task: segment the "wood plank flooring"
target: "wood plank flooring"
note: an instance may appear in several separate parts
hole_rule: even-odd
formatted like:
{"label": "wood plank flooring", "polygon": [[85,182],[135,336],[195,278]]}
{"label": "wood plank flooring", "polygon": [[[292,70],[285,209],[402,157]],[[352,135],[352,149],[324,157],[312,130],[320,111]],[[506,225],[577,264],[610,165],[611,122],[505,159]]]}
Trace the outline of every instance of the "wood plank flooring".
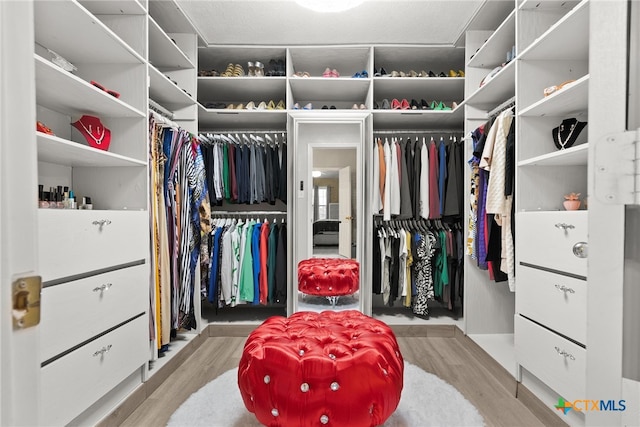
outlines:
{"label": "wood plank flooring", "polygon": [[[404,359],[429,372],[435,374],[459,390],[479,411],[484,418],[487,426],[530,426],[563,425],[562,420],[541,404],[530,404],[526,407],[523,401],[514,397],[516,381],[469,339],[457,332],[449,336],[397,336]],[[193,393],[210,381],[228,370],[238,366],[246,336],[216,336],[205,338],[203,344],[187,359],[145,400],[120,425],[124,427],[154,426],[164,426],[174,411]],[[224,427],[212,420],[214,427]]]}

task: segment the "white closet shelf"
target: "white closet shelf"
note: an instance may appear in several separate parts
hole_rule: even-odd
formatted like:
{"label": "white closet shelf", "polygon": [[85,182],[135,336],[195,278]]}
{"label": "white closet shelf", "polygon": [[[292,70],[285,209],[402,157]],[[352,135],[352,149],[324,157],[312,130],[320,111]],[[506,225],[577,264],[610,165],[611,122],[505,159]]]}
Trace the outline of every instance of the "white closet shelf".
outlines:
{"label": "white closet shelf", "polygon": [[520,10],[545,10],[565,8],[569,9],[573,7],[581,1],[579,0],[568,1],[564,0],[523,0],[519,7]]}
{"label": "white closet shelf", "polygon": [[450,77],[409,77],[401,78],[383,77],[373,78],[374,84],[374,91],[376,100],[381,100],[385,98],[391,99],[396,98],[400,99],[405,98],[410,99],[415,97],[418,101],[423,97],[429,102],[433,100],[441,101],[440,100],[461,102],[464,97],[464,78]]}
{"label": "white closet shelf", "polygon": [[294,100],[311,100],[321,102],[351,102],[362,101],[366,99],[371,82],[370,78],[365,79],[361,78],[335,78],[312,77],[308,78],[293,78],[289,80]]}
{"label": "white closet shelf", "polygon": [[149,13],[157,23],[169,33],[190,33],[194,32],[194,26],[190,20],[179,5],[175,0],[149,0],[148,3]]}
{"label": "white closet shelf", "polygon": [[515,95],[515,60],[509,63],[498,72],[493,79],[486,83],[469,96],[464,102],[465,104],[485,110],[489,110],[511,97]]}
{"label": "white closet shelf", "polygon": [[149,68],[150,83],[149,92],[149,97],[155,101],[170,109],[177,109],[191,105],[193,105],[197,102],[183,90],[154,67],[150,65]]}
{"label": "white closet shelf", "polygon": [[587,166],[588,160],[588,143],[584,143],[570,148],[549,153],[517,162],[519,167],[524,166]]}
{"label": "white closet shelf", "polygon": [[557,60],[561,61],[576,60],[588,61],[589,41],[589,36],[588,32],[589,24],[589,5],[588,0],[584,0],[575,7],[526,48],[522,52],[518,59],[525,60]]}
{"label": "white closet shelf", "polygon": [[390,129],[388,130],[417,129],[462,129],[464,124],[464,108],[459,106],[454,110],[445,111],[423,110],[373,110],[373,123],[374,129],[381,130]]}
{"label": "white closet shelf", "polygon": [[140,55],[116,34],[77,1],[39,1],[34,3],[35,42],[56,52],[72,63],[112,64],[119,63],[146,63],[145,59]]}
{"label": "white closet shelf", "polygon": [[270,68],[269,60],[274,59],[278,59],[285,60],[286,54],[286,48],[282,47],[264,47],[238,46],[231,47],[219,46],[212,46],[210,47],[202,47],[198,49],[198,60],[199,68],[207,70],[211,69],[215,69],[220,73],[224,72],[229,63],[240,64],[246,73],[248,72],[247,66],[247,62],[254,62],[258,61],[263,63],[266,73]]}
{"label": "white closet shelf", "polygon": [[333,46],[311,46],[309,47],[295,47],[290,48],[291,62],[291,69],[295,72],[309,72],[312,77],[321,76],[326,68],[335,69],[339,72],[342,78],[349,78],[357,72],[365,70],[372,76],[373,72],[368,69],[371,51],[371,47],[365,46],[341,46],[337,47]]}
{"label": "white closet shelf", "polygon": [[511,51],[512,47],[515,43],[515,9],[509,15],[466,64],[469,67],[492,68],[506,62],[506,56],[507,52]]}
{"label": "white closet shelf", "polygon": [[198,103],[198,123],[201,131],[221,129],[238,129],[240,130],[253,129],[257,130],[262,129],[279,129],[286,130],[287,114],[286,110],[221,110],[206,109]]}
{"label": "white closet shelf", "polygon": [[[374,61],[376,68],[384,68],[389,73],[394,70],[407,72],[412,69],[418,72],[423,70],[427,71],[431,70],[436,74],[442,71],[446,73],[450,69],[458,70],[464,68],[464,49],[451,46],[431,46],[419,45],[415,46],[399,45],[393,45],[391,46],[374,46]],[[374,76],[371,70],[369,75]]]}
{"label": "white closet shelf", "polygon": [[95,15],[142,15],[146,14],[146,11],[142,5],[136,0],[79,0],[80,3]]}
{"label": "white closet shelf", "polygon": [[272,98],[276,104],[280,99],[285,100],[286,94],[286,77],[198,77],[198,97],[201,103],[220,101],[239,101],[243,102],[254,101],[263,101],[267,102]]}
{"label": "white closet shelf", "polygon": [[194,69],[195,67],[193,63],[177,45],[172,40],[158,24],[153,18],[149,17],[149,62],[159,69],[169,70],[184,69]]}
{"label": "white closet shelf", "polygon": [[36,87],[36,100],[37,104],[68,115],[77,115],[90,114],[100,116],[125,118],[123,117],[145,117],[145,113],[108,94],[76,76],[67,72],[36,54],[34,54],[35,61]]}
{"label": "white closet shelf", "polygon": [[585,113],[588,109],[588,97],[589,75],[587,74],[561,90],[551,95],[540,100],[519,112],[519,115],[524,117],[531,116],[539,117],[550,116],[563,116],[576,113]]}
{"label": "white closet shelf", "polygon": [[37,136],[37,143],[38,161],[73,167],[146,167],[146,161],[138,160],[113,153],[93,148],[92,147],[40,132],[36,132]]}

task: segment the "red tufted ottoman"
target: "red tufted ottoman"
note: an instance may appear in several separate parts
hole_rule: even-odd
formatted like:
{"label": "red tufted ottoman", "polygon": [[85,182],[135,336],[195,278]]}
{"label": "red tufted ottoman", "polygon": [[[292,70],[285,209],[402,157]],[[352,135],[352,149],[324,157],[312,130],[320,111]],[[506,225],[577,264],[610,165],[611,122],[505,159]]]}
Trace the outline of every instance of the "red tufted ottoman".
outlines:
{"label": "red tufted ottoman", "polygon": [[304,294],[327,297],[334,307],[339,296],[355,294],[359,288],[359,264],[355,259],[333,258],[311,258],[299,262],[298,267],[298,290]]}
{"label": "red tufted ottoman", "polygon": [[276,316],[268,319],[250,334],[245,344],[238,371],[238,383],[245,406],[263,424],[269,426],[313,426],[326,425],[352,427],[382,425],[396,409],[401,397],[404,364],[394,334],[386,324],[354,310],[345,311],[299,312],[287,318]]}

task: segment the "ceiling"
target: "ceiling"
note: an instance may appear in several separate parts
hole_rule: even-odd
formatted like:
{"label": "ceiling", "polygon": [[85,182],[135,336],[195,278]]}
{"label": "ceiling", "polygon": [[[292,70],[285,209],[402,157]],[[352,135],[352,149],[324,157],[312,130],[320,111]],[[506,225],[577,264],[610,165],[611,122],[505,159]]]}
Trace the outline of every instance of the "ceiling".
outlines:
{"label": "ceiling", "polygon": [[281,46],[366,44],[384,45],[411,44],[446,45],[463,46],[465,30],[494,30],[513,8],[513,0],[367,0],[361,5],[346,12],[334,13],[318,13],[303,8],[291,0],[176,0],[200,33],[205,45]]}

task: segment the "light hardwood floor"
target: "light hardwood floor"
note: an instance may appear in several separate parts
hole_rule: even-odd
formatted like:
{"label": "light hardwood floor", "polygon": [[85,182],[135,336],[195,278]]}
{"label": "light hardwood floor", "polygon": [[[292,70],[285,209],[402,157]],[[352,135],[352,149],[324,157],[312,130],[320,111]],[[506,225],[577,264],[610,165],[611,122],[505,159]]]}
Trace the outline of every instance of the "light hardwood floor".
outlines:
{"label": "light hardwood floor", "polygon": [[[414,328],[394,328],[404,359],[429,372],[435,374],[455,387],[479,410],[487,426],[527,426],[564,425],[561,420],[525,389],[520,387],[518,399],[514,397],[516,386],[515,380],[508,373],[467,337],[461,334],[457,328],[430,326],[428,334]],[[179,366],[121,423],[114,420],[102,422],[101,427],[118,424],[122,426],[164,426],[174,411],[194,392],[219,375],[238,366],[246,336],[236,331],[229,334],[243,336],[224,336],[204,337],[201,345]],[[212,420],[212,427],[225,426]]]}

